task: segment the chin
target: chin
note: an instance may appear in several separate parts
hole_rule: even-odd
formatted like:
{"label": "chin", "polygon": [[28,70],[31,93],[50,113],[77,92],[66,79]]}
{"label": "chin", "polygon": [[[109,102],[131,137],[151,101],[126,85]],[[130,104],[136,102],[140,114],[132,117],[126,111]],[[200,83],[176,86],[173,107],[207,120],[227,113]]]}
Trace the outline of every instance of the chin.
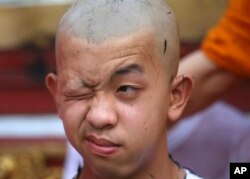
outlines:
{"label": "chin", "polygon": [[102,177],[105,178],[109,179],[114,178],[127,178],[128,174],[125,172],[121,172],[119,168],[118,170],[116,166],[115,168],[104,169],[100,170],[97,171],[97,175]]}
{"label": "chin", "polygon": [[102,176],[100,177],[110,179],[113,178],[130,178],[129,175],[130,177],[131,170],[129,168],[122,165],[117,164],[115,165],[109,165],[105,164],[107,165],[100,165],[97,167],[98,166],[93,167],[97,169],[96,170],[95,172],[98,176]]}

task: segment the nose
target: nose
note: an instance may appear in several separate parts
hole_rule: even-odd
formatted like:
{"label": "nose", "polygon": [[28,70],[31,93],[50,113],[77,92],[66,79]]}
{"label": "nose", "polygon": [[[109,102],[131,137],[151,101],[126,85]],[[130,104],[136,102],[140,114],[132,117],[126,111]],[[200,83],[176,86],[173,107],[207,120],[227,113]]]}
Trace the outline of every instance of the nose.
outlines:
{"label": "nose", "polygon": [[114,127],[117,124],[118,120],[116,112],[114,103],[112,99],[108,97],[95,97],[95,99],[93,99],[91,106],[87,114],[85,119],[92,127],[97,129],[110,128]]}

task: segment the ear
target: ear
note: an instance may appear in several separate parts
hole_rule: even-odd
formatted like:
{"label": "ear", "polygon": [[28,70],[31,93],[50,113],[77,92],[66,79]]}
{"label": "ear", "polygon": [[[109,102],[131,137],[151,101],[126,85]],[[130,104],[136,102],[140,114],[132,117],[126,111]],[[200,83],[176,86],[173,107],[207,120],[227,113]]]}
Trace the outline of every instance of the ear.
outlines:
{"label": "ear", "polygon": [[57,108],[59,103],[58,100],[57,84],[57,77],[55,73],[50,73],[46,76],[45,80],[46,86],[52,95],[56,104]]}
{"label": "ear", "polygon": [[191,77],[187,76],[178,76],[180,77],[175,77],[172,81],[170,90],[170,104],[168,113],[168,117],[171,122],[173,122],[179,118],[183,112],[187,103],[193,87],[193,80]]}

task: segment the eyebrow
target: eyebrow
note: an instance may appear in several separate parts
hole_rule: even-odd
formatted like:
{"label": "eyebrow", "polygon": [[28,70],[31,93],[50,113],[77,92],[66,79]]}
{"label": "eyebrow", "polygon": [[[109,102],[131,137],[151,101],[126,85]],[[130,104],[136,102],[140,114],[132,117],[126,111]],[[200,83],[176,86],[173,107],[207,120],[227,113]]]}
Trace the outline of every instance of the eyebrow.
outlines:
{"label": "eyebrow", "polygon": [[130,64],[130,65],[123,67],[122,67],[119,69],[115,71],[115,73],[111,76],[113,77],[119,75],[124,75],[130,73],[144,73],[144,68],[138,64]]}

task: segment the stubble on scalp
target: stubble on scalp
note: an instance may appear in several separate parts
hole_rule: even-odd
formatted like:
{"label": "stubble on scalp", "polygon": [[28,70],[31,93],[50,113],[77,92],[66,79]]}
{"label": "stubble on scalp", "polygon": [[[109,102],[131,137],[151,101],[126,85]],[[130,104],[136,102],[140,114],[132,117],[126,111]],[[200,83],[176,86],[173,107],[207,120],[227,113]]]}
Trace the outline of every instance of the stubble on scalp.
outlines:
{"label": "stubble on scalp", "polygon": [[162,54],[163,59],[166,63],[166,66],[172,75],[176,75],[179,58],[179,38],[178,29],[175,16],[173,12],[164,0],[87,0],[77,0],[65,14],[61,20],[59,25],[57,34],[64,33],[66,32],[71,37],[84,39],[89,43],[99,44],[111,38],[124,37],[131,35],[137,32],[150,32],[154,34],[158,53]]}

